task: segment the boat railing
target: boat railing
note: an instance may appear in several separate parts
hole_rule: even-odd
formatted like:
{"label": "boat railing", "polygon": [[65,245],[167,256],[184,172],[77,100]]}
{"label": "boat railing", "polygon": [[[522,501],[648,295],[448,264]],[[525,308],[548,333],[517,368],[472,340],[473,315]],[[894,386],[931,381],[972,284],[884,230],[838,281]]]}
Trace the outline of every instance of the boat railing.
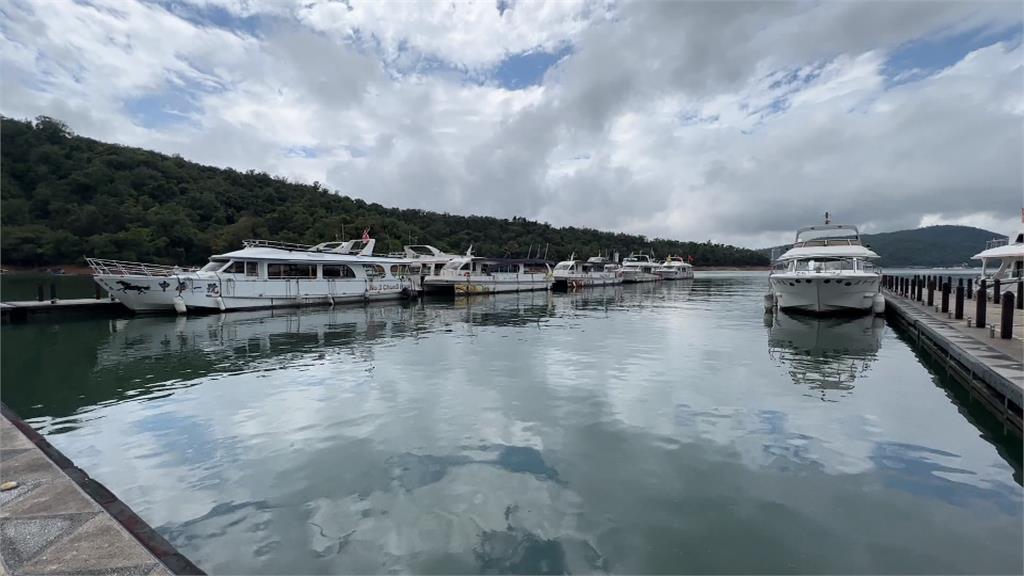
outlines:
{"label": "boat railing", "polygon": [[269,248],[293,251],[310,251],[314,246],[303,244],[279,241],[256,239],[248,239],[243,241],[243,246],[247,248]]}
{"label": "boat railing", "polygon": [[1009,238],[996,238],[998,239],[993,239],[986,242],[986,250],[999,247],[1009,245]]}
{"label": "boat railing", "polygon": [[829,239],[812,239],[804,241],[799,241],[794,244],[793,248],[816,246],[860,246],[861,244],[860,239],[844,238],[841,239],[835,238]]}
{"label": "boat railing", "polygon": [[150,263],[94,258],[86,258],[86,261],[96,274],[119,276],[172,276],[183,273],[195,271],[199,268],[191,267],[184,267]]}

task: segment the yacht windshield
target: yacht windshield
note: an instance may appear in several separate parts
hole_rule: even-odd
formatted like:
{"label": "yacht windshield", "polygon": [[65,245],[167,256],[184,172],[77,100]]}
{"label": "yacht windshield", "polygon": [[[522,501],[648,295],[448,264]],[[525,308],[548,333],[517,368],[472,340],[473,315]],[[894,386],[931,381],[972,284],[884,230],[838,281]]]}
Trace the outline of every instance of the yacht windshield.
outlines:
{"label": "yacht windshield", "polygon": [[795,264],[795,271],[822,272],[837,271],[854,270],[854,260],[850,259],[810,259],[808,260],[798,260]]}
{"label": "yacht windshield", "polygon": [[199,270],[205,272],[213,272],[219,270],[227,264],[228,260],[212,260]]}

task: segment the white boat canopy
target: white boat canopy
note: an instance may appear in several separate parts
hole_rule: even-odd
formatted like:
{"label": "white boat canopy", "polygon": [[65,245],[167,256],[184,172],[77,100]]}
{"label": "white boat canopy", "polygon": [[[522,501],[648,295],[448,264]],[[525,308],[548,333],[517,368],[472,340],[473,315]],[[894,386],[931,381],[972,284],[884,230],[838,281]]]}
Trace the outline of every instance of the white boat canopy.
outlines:
{"label": "white boat canopy", "polygon": [[879,255],[866,247],[858,245],[831,245],[829,246],[802,246],[793,248],[781,255],[778,259],[780,261],[786,260],[807,259],[813,258],[817,259],[826,258],[857,258],[870,259],[879,258]]}
{"label": "white boat canopy", "polygon": [[1020,230],[1017,234],[1013,243],[988,249],[981,252],[973,256],[972,259],[979,260],[1002,258],[1024,258],[1024,230]]}

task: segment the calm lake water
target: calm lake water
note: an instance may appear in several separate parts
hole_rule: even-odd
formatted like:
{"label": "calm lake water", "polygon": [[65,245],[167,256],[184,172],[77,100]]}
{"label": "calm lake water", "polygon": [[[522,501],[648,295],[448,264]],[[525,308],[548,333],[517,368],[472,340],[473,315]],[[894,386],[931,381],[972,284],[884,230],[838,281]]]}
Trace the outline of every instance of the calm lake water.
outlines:
{"label": "calm lake water", "polygon": [[1021,446],[881,318],[823,320],[762,314],[763,275],[720,275],[679,282],[562,294],[539,293],[322,310],[240,313],[192,318],[159,317],[3,326],[3,399],[85,470],[102,482],[208,573],[572,573],[787,572],[838,573],[1019,573],[1022,566]]}

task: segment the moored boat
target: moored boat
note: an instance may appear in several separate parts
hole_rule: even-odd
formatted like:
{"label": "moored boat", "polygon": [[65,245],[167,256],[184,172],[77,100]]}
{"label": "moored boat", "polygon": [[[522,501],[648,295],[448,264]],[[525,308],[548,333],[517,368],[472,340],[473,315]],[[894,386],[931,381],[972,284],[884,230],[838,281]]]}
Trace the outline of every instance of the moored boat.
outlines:
{"label": "moored boat", "polygon": [[575,259],[574,253],[570,259],[557,264],[553,270],[554,289],[568,290],[596,286],[604,286],[621,284],[623,280],[623,273],[618,265],[601,256],[592,257],[585,261]]}
{"label": "moored boat", "polygon": [[633,254],[623,259],[622,265],[623,281],[627,283],[653,282],[662,279],[655,272],[660,265],[653,261],[649,255],[643,254]]}
{"label": "moored boat", "polygon": [[667,280],[691,279],[694,277],[693,270],[693,266],[681,257],[677,256],[669,256],[659,267],[655,269],[655,274],[662,279]]}
{"label": "moored boat", "polygon": [[770,288],[769,301],[780,308],[811,313],[862,312],[874,309],[880,313],[885,303],[880,294],[880,274],[870,261],[879,257],[876,253],[862,245],[857,227],[827,224],[798,229],[794,246],[779,258],[769,277]]}
{"label": "moored boat", "polygon": [[173,312],[230,310],[317,305],[401,298],[416,293],[416,281],[407,273],[410,260],[373,255],[374,240],[364,235],[363,239],[344,242],[326,242],[314,246],[262,240],[246,240],[240,250],[212,256],[207,264],[200,269],[95,258],[86,258],[97,283],[134,312]]}
{"label": "moored boat", "polygon": [[[1024,222],[1021,227],[1013,237],[989,241],[985,250],[973,256],[972,259],[982,261],[982,270],[979,280],[984,279],[991,285],[992,281],[997,279],[1002,282],[1015,281],[1020,278],[1024,277]],[[1021,218],[1024,220],[1024,213]]]}
{"label": "moored boat", "polygon": [[551,286],[553,279],[550,266],[547,261],[532,259],[498,259],[473,256],[470,249],[466,255],[453,258],[443,266],[439,274],[424,278],[423,287],[425,292],[438,292],[462,295],[540,290],[548,290]]}

